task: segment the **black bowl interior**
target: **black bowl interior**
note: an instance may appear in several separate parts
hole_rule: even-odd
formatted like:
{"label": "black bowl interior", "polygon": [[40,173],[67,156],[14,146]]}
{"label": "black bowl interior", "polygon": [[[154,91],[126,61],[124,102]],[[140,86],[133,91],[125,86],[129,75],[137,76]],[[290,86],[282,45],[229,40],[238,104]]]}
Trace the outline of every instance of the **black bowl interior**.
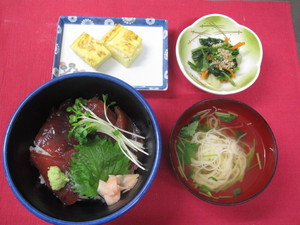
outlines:
{"label": "black bowl interior", "polygon": [[[77,76],[64,79],[47,86],[41,90],[35,91],[31,96],[22,106],[12,120],[6,142],[6,151],[7,167],[13,183],[20,195],[33,207],[44,214],[59,220],[79,222],[94,220],[105,217],[112,213],[117,211],[127,204],[140,192],[148,179],[157,153],[156,148],[155,129],[149,113],[132,92],[118,84],[110,80],[100,78],[96,76]],[[54,107],[58,107],[60,103],[67,99],[80,97],[89,98],[103,94],[108,94],[109,101],[115,101],[127,114],[131,118],[146,137],[146,146],[151,156],[144,157],[142,161],[148,170],[146,171],[138,171],[142,178],[136,187],[129,192],[124,194],[119,202],[112,207],[108,207],[100,201],[82,201],[70,206],[65,206],[43,185],[39,184],[39,174],[36,168],[31,165],[29,157],[29,147],[33,145],[33,141],[38,131],[48,116],[50,111]]]}

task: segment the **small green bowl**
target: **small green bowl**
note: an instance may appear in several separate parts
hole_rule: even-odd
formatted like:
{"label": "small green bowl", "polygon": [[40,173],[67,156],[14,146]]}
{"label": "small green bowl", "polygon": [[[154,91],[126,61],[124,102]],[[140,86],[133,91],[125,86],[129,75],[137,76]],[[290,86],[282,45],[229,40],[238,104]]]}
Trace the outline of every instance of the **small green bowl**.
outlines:
{"label": "small green bowl", "polygon": [[[220,95],[234,94],[242,91],[251,86],[257,79],[259,75],[261,62],[262,62],[263,50],[261,42],[257,35],[253,31],[246,27],[237,23],[232,19],[224,15],[218,14],[210,14],[199,19],[190,26],[184,29],[180,34],[177,40],[176,47],[176,53],[177,61],[182,72],[187,79],[194,85],[200,89],[207,92]],[[231,44],[235,44],[239,42],[245,42],[244,46],[240,47],[238,62],[239,69],[236,73],[236,77],[234,78],[235,86],[229,83],[223,83],[218,87],[214,87],[204,80],[201,80],[198,73],[190,68],[187,61],[192,61],[192,50],[200,46],[199,39],[200,37],[204,38],[211,37],[224,39],[226,35],[229,39]]]}

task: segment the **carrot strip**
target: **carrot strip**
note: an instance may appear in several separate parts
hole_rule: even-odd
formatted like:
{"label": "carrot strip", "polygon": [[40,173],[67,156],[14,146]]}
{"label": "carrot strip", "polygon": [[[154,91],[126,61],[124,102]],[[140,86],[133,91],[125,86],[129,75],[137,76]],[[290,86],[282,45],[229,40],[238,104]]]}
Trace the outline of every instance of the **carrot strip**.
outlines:
{"label": "carrot strip", "polygon": [[231,47],[232,50],[233,48],[233,50],[238,48],[246,44],[244,43],[246,42],[238,42],[238,43]]}
{"label": "carrot strip", "polygon": [[229,71],[231,75],[231,78],[235,78],[236,76],[234,72],[230,69],[226,68],[222,68],[225,70]]}
{"label": "carrot strip", "polygon": [[208,76],[208,72],[209,72],[207,69],[206,71],[202,72],[200,78],[202,79],[206,79]]}

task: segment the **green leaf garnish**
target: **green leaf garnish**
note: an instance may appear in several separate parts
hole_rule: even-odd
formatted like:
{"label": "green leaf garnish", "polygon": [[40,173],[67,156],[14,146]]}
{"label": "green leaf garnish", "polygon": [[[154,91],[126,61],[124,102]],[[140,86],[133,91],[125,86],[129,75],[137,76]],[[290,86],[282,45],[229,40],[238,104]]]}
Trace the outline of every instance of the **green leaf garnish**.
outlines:
{"label": "green leaf garnish", "polygon": [[105,120],[99,117],[95,114],[90,109],[86,107],[87,100],[82,98],[76,98],[74,106],[66,108],[67,112],[71,113],[69,121],[73,127],[69,133],[69,138],[73,137],[77,138],[80,144],[84,144],[88,142],[88,134],[94,134],[97,132],[105,134],[115,140],[118,145],[125,156],[129,159],[136,165],[142,169],[145,170],[141,163],[138,159],[135,152],[141,152],[146,155],[150,155],[146,152],[142,143],[129,138],[124,135],[127,134],[143,139],[145,139],[145,137],[139,135],[119,128],[112,124],[109,119],[107,115],[107,108],[110,106],[115,104],[115,102],[111,102],[111,103],[107,105],[107,95],[103,95],[104,108],[104,112]]}
{"label": "green leaf garnish", "polygon": [[229,123],[233,121],[238,115],[234,113],[231,112],[227,113],[219,112],[215,112],[216,117],[217,116],[222,120]]}
{"label": "green leaf garnish", "polygon": [[199,122],[197,121],[195,121],[193,122],[188,125],[184,127],[180,130],[180,136],[183,138],[187,138],[193,136],[199,124]]}
{"label": "green leaf garnish", "polygon": [[240,188],[236,188],[238,189],[233,190],[234,196],[236,196],[240,195],[241,191],[241,189]]}
{"label": "green leaf garnish", "polygon": [[200,193],[201,191],[205,193],[207,193],[205,194],[209,197],[213,197],[213,196],[210,189],[206,186],[205,185],[201,185],[200,188]]}
{"label": "green leaf garnish", "polygon": [[202,123],[201,125],[200,123],[199,130],[200,130],[204,132],[208,132],[211,128],[206,124],[208,123]]}
{"label": "green leaf garnish", "polygon": [[95,197],[98,195],[97,190],[99,180],[107,181],[109,175],[123,175],[129,173],[130,160],[124,155],[117,144],[113,144],[111,140],[107,138],[101,139],[97,136],[94,140],[89,140],[84,144],[75,146],[77,151],[71,159],[70,164],[70,174],[73,190],[81,196],[91,197]]}
{"label": "green leaf garnish", "polygon": [[177,143],[177,151],[179,160],[182,165],[186,164],[190,164],[191,163],[191,159],[195,157],[195,154],[198,147],[197,144],[189,142],[190,141],[184,140],[182,140]]}
{"label": "green leaf garnish", "polygon": [[200,188],[200,190],[206,192],[210,192],[211,191],[207,186],[203,185],[201,185]]}

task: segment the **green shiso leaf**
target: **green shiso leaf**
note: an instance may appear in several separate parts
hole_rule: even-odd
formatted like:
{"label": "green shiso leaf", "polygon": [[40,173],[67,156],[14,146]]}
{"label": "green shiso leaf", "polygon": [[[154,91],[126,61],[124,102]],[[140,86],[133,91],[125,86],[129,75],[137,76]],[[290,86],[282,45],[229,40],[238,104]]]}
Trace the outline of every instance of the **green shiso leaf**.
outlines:
{"label": "green shiso leaf", "polygon": [[146,155],[149,155],[149,153],[145,151],[145,148],[142,143],[135,140],[127,137],[125,134],[145,139],[145,137],[129,131],[121,129],[116,126],[109,121],[107,114],[107,110],[110,106],[115,104],[115,102],[107,103],[108,95],[103,95],[104,111],[105,120],[99,117],[91,110],[85,105],[88,100],[81,98],[77,98],[73,106],[66,108],[67,112],[71,113],[69,122],[73,128],[69,132],[69,138],[74,137],[78,140],[80,145],[85,144],[88,140],[88,134],[102,133],[110,137],[116,141],[121,149],[124,155],[132,161],[136,165],[141,169],[145,170],[142,164],[138,159],[134,152],[141,152]]}
{"label": "green shiso leaf", "polygon": [[123,175],[129,173],[130,160],[124,155],[117,144],[113,144],[111,140],[107,138],[101,139],[97,136],[93,139],[88,141],[84,144],[75,146],[77,151],[71,159],[70,165],[70,174],[72,185],[73,190],[81,196],[90,197],[95,197],[98,195],[97,190],[99,180],[107,181],[109,175]]}

